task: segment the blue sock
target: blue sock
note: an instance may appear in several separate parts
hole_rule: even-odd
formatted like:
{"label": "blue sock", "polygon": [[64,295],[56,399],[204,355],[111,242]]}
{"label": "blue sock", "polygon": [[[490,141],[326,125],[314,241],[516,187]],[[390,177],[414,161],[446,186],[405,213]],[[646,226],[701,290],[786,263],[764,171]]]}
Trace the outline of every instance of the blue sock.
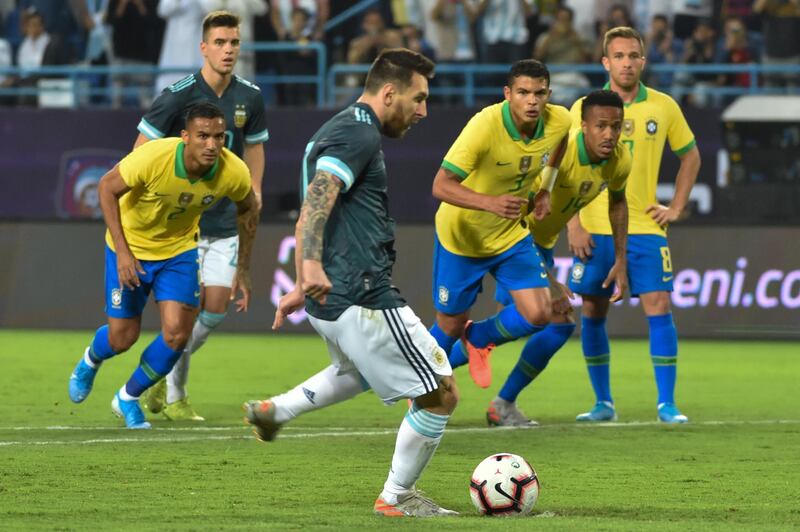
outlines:
{"label": "blue sock", "polygon": [[544,327],[530,324],[517,310],[515,305],[509,305],[495,315],[485,320],[473,323],[467,332],[468,341],[479,348],[485,347],[489,344],[500,345],[541,331]]}
{"label": "blue sock", "polygon": [[139,365],[126,384],[125,390],[130,396],[137,398],[147,389],[157,382],[163,377],[168,374],[184,350],[182,349],[175,351],[170,348],[164,340],[160,333],[144,351],[141,357]]}
{"label": "blue sock", "polygon": [[454,369],[468,363],[468,355],[462,341],[459,338],[453,345],[448,355],[448,359],[452,369]]}
{"label": "blue sock", "polygon": [[99,364],[103,361],[111,358],[117,354],[112,348],[109,340],[108,325],[102,325],[96,332],[89,349],[88,354],[91,361],[96,364]]}
{"label": "blue sock", "polygon": [[449,354],[454,344],[458,339],[457,337],[452,337],[448,335],[435,323],[429,330],[430,334],[434,337],[438,344],[445,352]]}
{"label": "blue sock", "polygon": [[513,403],[521,391],[545,369],[550,359],[567,341],[575,328],[575,324],[551,324],[538,333],[529,338],[522,351],[519,361],[509,375],[504,385],[498,394],[500,398]]}
{"label": "blue sock", "polygon": [[674,403],[674,393],[677,369],[677,335],[671,312],[663,315],[648,317],[649,326],[650,350],[658,393],[658,404],[665,403]]}
{"label": "blue sock", "polygon": [[609,373],[610,353],[609,342],[605,326],[606,318],[595,318],[582,317],[582,329],[581,336],[583,351],[591,383],[595,392],[597,401],[613,402],[610,390],[610,377]]}

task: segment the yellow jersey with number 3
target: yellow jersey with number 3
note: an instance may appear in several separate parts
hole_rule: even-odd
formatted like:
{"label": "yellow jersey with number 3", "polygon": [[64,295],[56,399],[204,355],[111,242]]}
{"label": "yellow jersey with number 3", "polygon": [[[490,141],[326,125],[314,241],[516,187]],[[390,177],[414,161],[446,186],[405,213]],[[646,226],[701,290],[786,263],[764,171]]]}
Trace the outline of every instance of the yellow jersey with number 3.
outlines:
{"label": "yellow jersey with number 3", "polygon": [[[539,119],[532,138],[523,138],[513,121],[508,101],[485,107],[472,117],[447,153],[441,166],[462,178],[461,184],[476,192],[494,196],[509,194],[527,199],[533,181],[569,130],[571,119],[566,108],[548,103]],[[489,257],[499,255],[527,236],[528,232],[517,220],[505,219],[493,213],[463,208],[442,202],[435,219],[437,237],[444,248],[455,254],[471,257]]]}
{"label": "yellow jersey with number 3", "polygon": [[[579,128],[571,130],[567,148],[559,168],[559,173],[551,195],[551,213],[543,219],[536,221],[532,214],[526,219],[535,243],[549,250],[554,247],[561,231],[575,214],[589,204],[602,192],[607,190],[612,194],[625,194],[627,179],[632,165],[631,156],[627,147],[621,143],[617,145],[609,158],[597,164],[591,162],[585,144],[583,131]],[[534,182],[534,191],[539,190],[541,183],[541,175]]]}
{"label": "yellow jersey with number 3", "polygon": [[[648,207],[657,203],[656,191],[664,146],[667,140],[673,152],[680,157],[696,145],[695,138],[678,104],[668,95],[646,86],[640,82],[638,92],[634,101],[625,105],[624,118],[620,142],[627,146],[632,154],[633,162],[626,190],[626,196],[629,212],[629,234],[650,234],[666,236],[666,231],[654,221],[646,211]],[[590,233],[612,235],[608,212],[608,198],[605,192],[579,212],[582,226]],[[574,127],[580,127],[582,98],[573,104],[571,111]]]}
{"label": "yellow jersey with number 3", "polygon": [[[125,237],[134,256],[140,260],[165,260],[196,247],[200,214],[223,197],[228,197],[236,203],[245,199],[252,188],[249,171],[245,163],[224,147],[217,161],[204,176],[195,181],[190,181],[184,163],[184,144],[180,138],[166,138],[147,142],[140,146],[120,161],[119,170],[123,180],[132,189],[119,199],[122,225]],[[110,233],[106,231],[106,241],[110,249],[114,249]]]}

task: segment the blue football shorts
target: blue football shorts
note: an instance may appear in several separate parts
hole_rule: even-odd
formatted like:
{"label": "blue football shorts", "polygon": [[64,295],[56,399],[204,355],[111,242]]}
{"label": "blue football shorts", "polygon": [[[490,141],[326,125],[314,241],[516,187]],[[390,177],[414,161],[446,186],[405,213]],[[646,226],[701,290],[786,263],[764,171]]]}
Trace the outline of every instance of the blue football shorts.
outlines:
{"label": "blue football shorts", "polygon": [[482,280],[487,273],[492,275],[499,285],[508,291],[549,286],[544,262],[533,242],[533,238],[529,235],[504,252],[496,256],[479,258],[462,256],[449,252],[435,238],[433,260],[433,290],[432,294],[435,308],[439,311],[448,314],[459,314],[469,309],[475,302],[482,289]]}
{"label": "blue football shorts", "polygon": [[[495,301],[504,306],[508,306],[513,304],[513,299],[510,293],[498,283],[495,290]],[[554,265],[553,250],[542,247],[537,244],[534,244],[547,269],[552,269]]]}
{"label": "blue football shorts", "polygon": [[196,248],[189,250],[169,259],[150,261],[141,260],[140,264],[146,273],[139,276],[141,285],[132,290],[121,286],[118,278],[116,253],[106,246],[105,261],[105,312],[111,318],[131,318],[141,315],[146,304],[149,295],[152,290],[156,301],[177,301],[199,308],[200,299],[198,253]]}
{"label": "blue football shorts", "polygon": [[[645,293],[663,291],[671,292],[673,288],[673,273],[670,252],[666,238],[659,235],[635,234],[628,236],[627,255],[627,269],[631,295],[635,297]],[[613,236],[592,234],[595,245],[592,256],[585,263],[574,256],[569,282],[569,288],[578,294],[605,297],[613,295],[614,283],[604,289],[602,285],[614,263],[614,247]]]}

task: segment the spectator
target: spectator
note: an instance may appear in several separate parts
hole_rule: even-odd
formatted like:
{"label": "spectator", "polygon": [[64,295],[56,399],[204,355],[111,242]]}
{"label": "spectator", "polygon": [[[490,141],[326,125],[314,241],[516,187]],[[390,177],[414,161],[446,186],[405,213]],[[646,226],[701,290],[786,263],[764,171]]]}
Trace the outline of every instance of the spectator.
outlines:
{"label": "spectator", "polygon": [[[724,46],[717,61],[729,64],[746,64],[754,62],[756,56],[749,43],[746,27],[743,20],[737,17],[730,17],[725,21],[724,28]],[[749,87],[751,82],[751,77],[749,73],[743,72],[734,74],[720,75],[717,80],[717,84],[724,87]],[[726,98],[727,101],[732,98]]]}
{"label": "spectator", "polygon": [[[534,58],[549,65],[560,64],[578,64],[588,62],[588,57],[582,41],[573,26],[573,12],[570,8],[561,6],[556,10],[555,19],[548,32],[538,37],[533,54]],[[589,82],[585,75],[575,72],[553,72],[550,77],[550,86],[553,91],[551,101],[564,105],[569,105],[586,92],[589,86]]]}
{"label": "spectator", "polygon": [[528,46],[529,33],[526,23],[526,19],[533,14],[533,0],[480,0],[477,5],[476,15],[481,18],[483,29],[483,40],[486,47],[486,53],[485,62],[508,65],[517,61],[529,57],[530,50]]}
{"label": "spectator", "polygon": [[676,38],[682,40],[690,38],[698,24],[703,20],[710,20],[713,13],[712,4],[712,0],[673,0],[672,4],[673,22],[673,30]]}
{"label": "spectator", "polygon": [[734,17],[741,19],[747,31],[757,32],[761,30],[761,23],[760,18],[753,10],[754,1],[750,0],[721,0],[719,7],[719,16],[724,20]]}
{"label": "spectator", "polygon": [[[163,39],[164,23],[156,14],[158,0],[109,0],[106,22],[111,28],[112,40],[112,53],[111,64],[116,67],[139,67],[154,66],[158,60],[160,45]],[[126,99],[125,90],[135,94],[137,105],[144,108],[149,107],[152,97],[153,74],[117,74],[112,77],[112,106],[118,109]]]}
{"label": "spectator", "polygon": [[[682,62],[686,64],[693,64],[697,65],[714,63],[718,57],[716,31],[710,20],[701,19],[696,25],[691,37],[685,41]],[[707,106],[709,102],[708,89],[716,82],[716,75],[712,73],[697,73],[680,77],[682,84],[693,87],[693,92],[688,95],[688,102],[701,107]]]}
{"label": "spectator", "polygon": [[23,32],[25,36],[17,53],[17,65],[23,69],[35,69],[40,67],[43,63],[44,54],[51,40],[50,35],[45,31],[44,20],[41,14],[34,9],[28,9],[23,15]]}
{"label": "spectator", "polygon": [[563,5],[573,10],[573,27],[584,43],[584,49],[591,50],[597,40],[597,26],[598,20],[596,19],[594,10],[595,0],[564,0]]}
{"label": "spectator", "polygon": [[[649,23],[652,27],[653,18],[657,15],[662,15],[667,19],[670,32],[672,29],[673,7],[674,2],[670,0],[637,0],[634,5],[631,12],[632,15],[643,35]],[[647,59],[649,64],[650,60],[648,55]]]}
{"label": "spectator", "polygon": [[409,23],[422,29],[424,40],[433,48],[436,62],[470,61],[474,59],[474,53],[472,47],[471,25],[477,14],[472,4],[472,0],[407,0],[406,11]]}
{"label": "spectator", "polygon": [[[316,71],[316,55],[310,50],[302,50],[295,52],[285,52],[278,55],[281,73],[285,75],[310,75]],[[311,35],[307,28],[312,15],[305,9],[297,7],[292,10],[289,26],[283,40],[294,42],[298,44],[308,44]],[[281,103],[288,105],[307,105],[314,102],[314,91],[312,86],[304,84],[287,85],[281,85],[280,96]]]}
{"label": "spectator", "polygon": [[[598,32],[598,38],[595,44],[593,55],[595,61],[600,62],[604,54],[603,45],[603,38],[606,32],[612,28],[619,27],[635,27],[631,17],[630,2],[622,3],[613,3],[608,10],[606,16],[600,20]],[[597,2],[602,4],[605,2]]]}
{"label": "spectator", "polygon": [[83,58],[85,54],[86,32],[91,30],[95,26],[87,6],[87,0],[19,0],[19,7],[24,11],[32,8],[39,12],[43,18],[45,30],[51,38],[57,41],[62,48],[59,52],[61,57],[78,58]]}
{"label": "spectator", "polygon": [[[621,26],[636,27],[630,17],[630,13],[633,13],[634,4],[634,0],[597,0],[593,2],[594,8],[594,17],[598,22],[598,35],[602,38],[607,30],[614,27]],[[621,12],[627,13],[625,20],[618,20],[611,23],[612,15],[616,11],[616,17]]]}
{"label": "spectator", "polygon": [[365,64],[372,63],[379,53],[385,48],[394,48],[402,45],[402,36],[399,31],[386,28],[384,18],[378,10],[368,10],[364,15],[362,21],[362,28],[363,34],[350,42],[348,52],[348,64]]}
{"label": "spectator", "polygon": [[328,20],[330,9],[330,0],[271,0],[271,21],[279,40],[286,40],[288,34],[292,24],[293,8],[302,8],[310,15],[306,26],[303,30],[303,36],[316,41],[322,40],[324,36],[324,27]]}
{"label": "spectator", "polygon": [[[681,47],[679,42],[675,40],[666,15],[662,14],[657,14],[652,17],[650,29],[646,35],[646,56],[648,64],[653,65],[674,63],[681,55],[680,51]],[[672,83],[672,73],[650,73],[648,79],[647,85],[652,85],[656,87],[669,87]]]}
{"label": "spectator", "polygon": [[[762,21],[764,40],[763,64],[776,65],[797,65],[800,61],[800,0],[756,0],[753,6],[753,11],[762,15]],[[767,87],[785,87],[791,89],[798,88],[798,79],[796,75],[788,74],[770,74],[765,77]]]}

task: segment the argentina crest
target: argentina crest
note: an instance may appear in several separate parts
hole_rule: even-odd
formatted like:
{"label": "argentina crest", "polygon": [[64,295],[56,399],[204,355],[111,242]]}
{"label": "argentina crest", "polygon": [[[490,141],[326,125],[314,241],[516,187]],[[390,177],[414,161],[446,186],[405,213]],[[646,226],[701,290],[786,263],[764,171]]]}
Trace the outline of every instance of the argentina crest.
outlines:
{"label": "argentina crest", "polygon": [[247,121],[247,112],[244,104],[236,104],[234,114],[234,124],[236,128],[243,128]]}

